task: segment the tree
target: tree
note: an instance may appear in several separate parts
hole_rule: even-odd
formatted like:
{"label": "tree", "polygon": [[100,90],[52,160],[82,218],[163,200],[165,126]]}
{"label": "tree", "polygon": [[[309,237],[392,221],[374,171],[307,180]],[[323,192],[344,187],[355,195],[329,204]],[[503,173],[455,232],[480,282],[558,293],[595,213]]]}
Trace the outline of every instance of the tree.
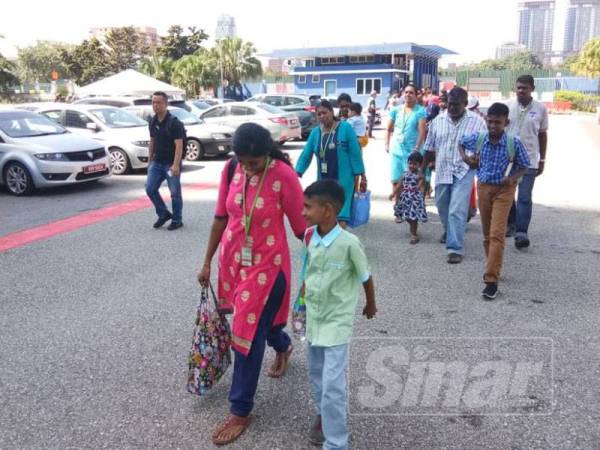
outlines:
{"label": "tree", "polygon": [[113,28],[107,33],[104,42],[107,48],[107,55],[110,61],[111,71],[118,72],[131,68],[135,68],[138,62],[144,55],[148,54],[148,47],[142,35],[132,26]]}
{"label": "tree", "polygon": [[200,88],[214,88],[218,85],[219,81],[218,61],[214,50],[208,50],[201,48],[193,55],[186,55],[174,63],[173,69],[172,80],[173,84],[186,90],[187,95],[197,97],[200,93]]}
{"label": "tree", "polygon": [[52,71],[58,72],[59,76],[64,78],[68,77],[68,68],[62,57],[63,53],[73,48],[73,46],[64,43],[47,41],[38,41],[36,44],[26,47],[18,49],[18,53],[17,68],[20,79],[29,82],[50,82],[52,78]]}
{"label": "tree", "polygon": [[493,70],[497,71],[501,70],[524,71],[528,71],[534,69],[540,69],[544,67],[538,56],[529,51],[522,51],[501,59],[490,59],[482,61],[479,63],[469,67],[469,69],[483,71]]}
{"label": "tree", "polygon": [[238,38],[226,38],[218,41],[215,47],[218,60],[223,70],[223,75],[230,85],[238,86],[243,79],[256,79],[262,75],[262,66],[259,60],[255,56],[256,50],[251,42],[245,42]]}
{"label": "tree", "polygon": [[[17,78],[15,74],[15,66],[12,62],[7,59],[0,53],[0,90],[4,89],[12,84],[16,84],[19,80]],[[4,36],[0,34],[0,39],[4,39]]]}
{"label": "tree", "polygon": [[594,78],[600,76],[600,38],[594,38],[586,43],[580,53],[576,61],[572,65],[573,70],[579,75]]}
{"label": "tree", "polygon": [[165,82],[171,83],[171,78],[175,61],[167,57],[160,56],[157,51],[153,51],[152,54],[140,60],[138,66],[138,70],[145,74]]}
{"label": "tree", "polygon": [[159,54],[170,59],[177,60],[183,56],[194,54],[197,50],[201,48],[201,43],[208,38],[208,35],[202,30],[195,27],[188,27],[188,34],[184,34],[183,26],[173,25],[167,30],[167,36],[161,36],[161,44],[159,48]]}
{"label": "tree", "polygon": [[71,50],[63,52],[62,57],[69,71],[71,77],[78,85],[85,85],[102,78],[111,73],[111,64],[109,60],[109,55],[107,50],[97,38],[91,38],[76,46]]}

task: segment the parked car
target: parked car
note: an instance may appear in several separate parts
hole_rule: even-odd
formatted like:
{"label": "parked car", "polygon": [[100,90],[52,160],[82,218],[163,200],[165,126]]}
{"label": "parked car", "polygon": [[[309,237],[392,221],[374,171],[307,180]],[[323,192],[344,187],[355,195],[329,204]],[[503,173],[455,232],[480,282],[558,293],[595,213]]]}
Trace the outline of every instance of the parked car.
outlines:
{"label": "parked car", "polygon": [[103,144],[91,139],[72,134],[60,125],[39,114],[25,110],[11,109],[1,109],[0,114],[0,184],[5,185],[9,193],[19,196],[30,194],[37,188],[79,183],[97,180],[110,175],[110,157]]}
{"label": "parked car", "polygon": [[[329,101],[332,105],[334,112],[335,116],[339,116],[339,108],[337,104],[337,97],[319,97],[316,101],[325,100]],[[375,119],[375,125],[381,125],[382,121],[380,108],[377,108]],[[363,116],[368,120],[368,115],[367,108],[363,104]],[[315,95],[311,97],[316,97]]]}
{"label": "parked car", "polygon": [[283,111],[292,112],[298,116],[301,126],[301,138],[306,139],[314,127],[318,125],[316,113],[316,102],[312,100],[307,96],[296,94],[258,94],[246,100],[246,102],[259,102],[268,104],[282,109]]}
{"label": "parked car", "polygon": [[131,170],[146,168],[148,164],[148,157],[149,135],[148,125],[145,121],[122,109],[111,106],[55,103],[38,108],[37,111],[65,127],[71,132],[92,138],[103,143],[108,149],[110,153],[113,173],[119,175],[127,173]]}
{"label": "parked car", "polygon": [[297,139],[301,137],[301,129],[299,120],[297,115],[286,112],[280,109],[264,103],[232,102],[214,106],[202,113],[201,119],[209,124],[214,124],[230,126],[236,129],[239,125],[249,122],[255,122],[269,130],[274,141],[281,144],[289,140]]}
{"label": "parked car", "polygon": [[[196,161],[201,159],[206,156],[216,156],[228,154],[231,150],[233,134],[235,130],[230,127],[218,125],[208,125],[191,113],[180,108],[172,107],[168,107],[169,112],[180,120],[184,124],[187,136],[185,158],[191,161]],[[131,106],[123,109],[134,114],[149,123],[154,114],[151,106]]]}

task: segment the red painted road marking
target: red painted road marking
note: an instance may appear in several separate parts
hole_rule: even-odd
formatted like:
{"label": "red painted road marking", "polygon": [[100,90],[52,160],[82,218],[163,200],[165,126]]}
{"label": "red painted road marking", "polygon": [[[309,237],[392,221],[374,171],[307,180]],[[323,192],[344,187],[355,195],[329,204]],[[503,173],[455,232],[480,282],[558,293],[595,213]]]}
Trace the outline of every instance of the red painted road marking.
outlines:
{"label": "red painted road marking", "polygon": [[[153,206],[147,197],[140,197],[140,198],[124,202],[118,204],[79,214],[75,216],[10,234],[0,237],[0,253],[4,252],[11,249],[18,248],[37,241],[44,240],[57,235],[67,233],[100,222],[124,215]],[[185,191],[192,190],[216,189],[218,185],[214,183],[197,183],[184,185]]]}

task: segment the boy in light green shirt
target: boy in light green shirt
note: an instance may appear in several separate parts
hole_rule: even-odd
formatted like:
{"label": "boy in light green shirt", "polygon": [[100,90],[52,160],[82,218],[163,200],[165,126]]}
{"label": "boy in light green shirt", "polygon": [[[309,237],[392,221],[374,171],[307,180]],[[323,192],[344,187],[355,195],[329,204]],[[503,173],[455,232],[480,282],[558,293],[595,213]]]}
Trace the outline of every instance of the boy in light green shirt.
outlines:
{"label": "boy in light green shirt", "polygon": [[366,295],[366,305],[362,312],[370,320],[376,313],[373,282],[364,249],[358,238],[340,227],[337,222],[337,216],[344,203],[344,190],[335,180],[325,179],[312,184],[304,191],[304,217],[311,226],[306,232],[311,236],[308,242],[306,268],[303,287],[306,307],[309,374],[317,415],[310,430],[309,439],[314,444],[324,444],[324,448],[346,449],[348,445],[348,434],[346,420],[346,369],[348,361],[348,344],[351,338],[354,315],[361,282]]}

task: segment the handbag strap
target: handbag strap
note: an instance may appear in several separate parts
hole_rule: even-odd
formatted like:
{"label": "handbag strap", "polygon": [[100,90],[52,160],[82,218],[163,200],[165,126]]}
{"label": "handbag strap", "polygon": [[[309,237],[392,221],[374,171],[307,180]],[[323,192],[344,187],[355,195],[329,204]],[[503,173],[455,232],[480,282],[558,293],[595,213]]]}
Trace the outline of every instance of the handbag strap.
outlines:
{"label": "handbag strap", "polygon": [[212,297],[215,310],[218,310],[218,306],[217,297],[214,290],[212,283],[209,282],[209,283],[208,287],[202,287],[201,293],[200,306],[204,306],[208,307],[208,303],[207,302],[209,295],[209,289],[210,291],[210,296]]}

